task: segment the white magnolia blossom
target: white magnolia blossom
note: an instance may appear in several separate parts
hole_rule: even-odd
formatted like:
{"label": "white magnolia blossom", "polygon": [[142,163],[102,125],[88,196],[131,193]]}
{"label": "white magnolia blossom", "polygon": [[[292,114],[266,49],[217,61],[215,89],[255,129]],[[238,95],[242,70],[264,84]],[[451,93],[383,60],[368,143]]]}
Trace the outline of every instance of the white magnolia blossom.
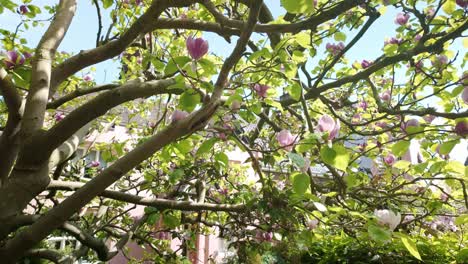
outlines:
{"label": "white magnolia blossom", "polygon": [[394,212],[390,210],[385,209],[383,210],[375,210],[374,213],[380,225],[385,225],[389,227],[392,232],[398,225],[401,221],[401,217],[400,213],[395,214]]}

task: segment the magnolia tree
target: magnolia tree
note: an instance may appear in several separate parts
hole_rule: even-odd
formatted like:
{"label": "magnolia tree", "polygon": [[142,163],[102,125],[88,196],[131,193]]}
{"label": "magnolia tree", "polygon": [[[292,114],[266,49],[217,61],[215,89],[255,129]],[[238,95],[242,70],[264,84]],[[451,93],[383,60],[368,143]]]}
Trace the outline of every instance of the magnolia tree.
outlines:
{"label": "magnolia tree", "polygon": [[[468,76],[463,71],[467,58],[468,1],[464,0],[357,0],[353,1],[299,0],[265,1],[257,0],[162,0],[90,1],[96,10],[96,47],[76,53],[57,52],[64,37],[73,38],[79,50],[81,36],[66,34],[77,11],[77,0],[62,0],[54,6],[37,6],[25,1],[1,0],[0,13],[16,13],[18,25],[15,30],[1,29],[2,57],[0,68],[0,222],[0,258],[2,263],[43,258],[56,262],[72,262],[81,258],[109,261],[131,239],[145,244],[151,253],[146,257],[155,262],[186,258],[195,247],[194,235],[208,234],[214,226],[236,254],[232,262],[333,263],[343,261],[375,261],[383,263],[428,261],[434,263],[462,262],[468,258],[466,227],[468,219],[467,171],[463,161],[466,150],[451,152],[468,134]],[[126,126],[133,140],[92,145],[109,165],[105,167],[98,162],[85,163],[72,157],[90,130],[107,131],[113,125]],[[92,65],[111,59],[120,76],[108,83],[96,83]],[[49,235],[69,235],[80,241],[81,247],[64,252],[48,247],[45,241]],[[249,156],[240,164],[229,163],[228,150],[244,151]],[[28,33],[31,28],[46,30],[35,47],[29,45]],[[127,213],[137,205],[146,205],[144,216],[134,220]],[[368,33],[383,25],[383,19],[388,39],[377,39]],[[168,240],[177,238],[182,241],[181,250],[171,251]],[[83,165],[90,179],[86,182],[76,175]],[[121,111],[138,118],[123,122]],[[368,56],[350,59],[357,50]],[[158,119],[150,118],[148,112],[156,109]]]}

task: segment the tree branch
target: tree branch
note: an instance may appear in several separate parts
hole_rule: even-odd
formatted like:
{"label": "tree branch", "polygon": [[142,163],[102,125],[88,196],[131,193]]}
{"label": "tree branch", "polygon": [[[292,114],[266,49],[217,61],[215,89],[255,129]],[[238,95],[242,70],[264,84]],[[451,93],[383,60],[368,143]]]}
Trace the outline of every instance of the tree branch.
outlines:
{"label": "tree branch", "polygon": [[31,85],[28,94],[25,107],[24,115],[21,127],[21,133],[22,137],[27,138],[42,127],[47,103],[50,85],[52,62],[56,51],[66,33],[74,15],[76,10],[76,0],[61,0],[59,6],[57,14],[55,18],[51,23],[45,34],[44,34],[35,50],[35,55],[32,64],[32,68]]}
{"label": "tree branch", "polygon": [[18,138],[20,127],[20,122],[23,114],[22,103],[22,97],[18,92],[4,68],[0,68],[0,91],[8,110],[8,116],[5,128],[0,136],[0,153],[2,153],[2,157],[0,160],[0,186],[2,186],[6,181],[18,154],[19,146],[19,138]]}
{"label": "tree branch", "polygon": [[[150,206],[161,209],[170,209],[188,211],[214,211],[237,212],[241,212],[245,210],[246,206],[242,204],[234,205],[224,204],[201,203],[186,201],[178,201],[165,199],[140,196],[118,191],[105,190],[99,194],[99,196],[135,204]],[[84,183],[77,182],[57,181],[51,181],[47,189],[54,190],[65,190],[74,191],[79,189],[84,186]]]}
{"label": "tree branch", "polygon": [[113,89],[119,86],[120,85],[114,84],[104,84],[106,85],[101,85],[97,86],[87,89],[81,89],[79,88],[70,93],[63,96],[47,104],[47,109],[55,109],[68,102],[78,97],[89,94],[107,90]]}

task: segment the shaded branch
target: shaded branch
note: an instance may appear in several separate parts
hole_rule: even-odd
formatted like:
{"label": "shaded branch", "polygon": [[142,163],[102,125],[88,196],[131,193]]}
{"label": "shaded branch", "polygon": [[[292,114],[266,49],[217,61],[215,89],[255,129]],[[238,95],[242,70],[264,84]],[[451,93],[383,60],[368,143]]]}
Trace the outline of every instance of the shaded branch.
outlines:
{"label": "shaded branch", "polygon": [[[224,204],[201,203],[186,201],[179,201],[157,198],[140,196],[118,191],[105,190],[99,194],[99,196],[135,204],[150,206],[161,209],[170,209],[188,211],[214,211],[237,212],[241,212],[245,210],[246,206],[242,204],[234,205]],[[77,182],[57,181],[52,181],[47,188],[51,190],[65,190],[74,191],[84,186],[84,183]]]}

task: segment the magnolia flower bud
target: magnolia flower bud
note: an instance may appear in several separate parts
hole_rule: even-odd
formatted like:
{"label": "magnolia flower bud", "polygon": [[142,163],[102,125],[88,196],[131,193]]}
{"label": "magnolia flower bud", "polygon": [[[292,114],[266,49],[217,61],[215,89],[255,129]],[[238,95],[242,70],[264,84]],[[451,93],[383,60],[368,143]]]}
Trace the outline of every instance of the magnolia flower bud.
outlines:
{"label": "magnolia flower bud", "polygon": [[62,113],[57,113],[54,115],[54,119],[58,122],[64,119],[65,117],[66,116]]}
{"label": "magnolia flower bud", "polygon": [[91,167],[99,167],[100,166],[100,162],[98,161],[92,161],[90,164]]}
{"label": "magnolia flower bud", "polygon": [[29,11],[28,7],[25,5],[20,5],[19,9],[19,13],[22,15],[27,14]]}
{"label": "magnolia flower bud", "polygon": [[372,61],[364,60],[361,62],[361,66],[364,70],[365,69],[371,66],[372,65]]}
{"label": "magnolia flower bud", "polygon": [[208,41],[207,41],[202,38],[198,38],[194,39],[193,37],[189,37],[186,41],[186,45],[189,55],[195,60],[197,60],[203,57],[208,51],[209,46]]}
{"label": "magnolia flower bud", "polygon": [[432,61],[432,65],[435,67],[440,67],[447,64],[448,62],[448,57],[444,55],[439,55],[435,57]]}
{"label": "magnolia flower bud", "polygon": [[86,74],[83,78],[84,81],[89,82],[93,81],[93,79],[92,75],[88,74]]}
{"label": "magnolia flower bud", "polygon": [[321,132],[327,132],[329,133],[328,140],[332,140],[338,136],[340,128],[340,124],[339,120],[334,121],[331,117],[327,115],[323,115],[318,121],[318,130]]}
{"label": "magnolia flower bud", "polygon": [[256,83],[253,88],[256,92],[258,96],[262,98],[266,98],[268,89],[271,88],[267,85],[264,85]]}
{"label": "magnolia flower bud", "polygon": [[456,0],[456,4],[462,8],[464,8],[464,9],[468,7],[468,0]]}
{"label": "magnolia flower bud", "polygon": [[465,104],[468,104],[468,86],[465,86],[463,91],[461,95],[462,99]]}
{"label": "magnolia flower bud", "polygon": [[395,213],[389,210],[385,209],[383,210],[375,210],[374,213],[375,217],[376,215],[377,220],[380,225],[387,226],[389,227],[391,231],[395,230],[395,229],[401,221],[401,217],[400,213],[395,214]]}
{"label": "magnolia flower bud", "polygon": [[416,119],[412,119],[406,122],[402,122],[401,127],[402,131],[406,133],[408,133],[408,128],[411,127],[418,127],[419,125],[419,121]]}
{"label": "magnolia flower bud", "polygon": [[430,124],[436,117],[436,116],[431,115],[427,115],[423,117],[423,118],[426,122]]}
{"label": "magnolia flower bud", "polygon": [[19,65],[23,65],[25,61],[25,58],[17,52],[15,51],[7,51],[5,54],[5,56],[4,63],[7,69],[11,69]]}
{"label": "magnolia flower bud", "polygon": [[313,229],[317,228],[317,227],[319,223],[319,221],[318,220],[314,218],[315,219],[312,219],[307,222],[307,228],[308,226],[309,230],[313,230]]}
{"label": "magnolia flower bud", "polygon": [[171,120],[172,118],[172,122],[175,122],[181,120],[185,118],[190,114],[185,111],[175,110],[172,115]]}
{"label": "magnolia flower bud", "polygon": [[463,121],[459,121],[455,126],[454,128],[454,132],[458,135],[462,137],[466,137],[468,134],[468,122],[464,120]]}
{"label": "magnolia flower bud", "polygon": [[390,166],[394,164],[396,160],[396,158],[393,154],[389,154],[385,157],[384,158],[384,162],[388,165]]}
{"label": "magnolia flower bud", "polygon": [[396,17],[394,22],[399,25],[402,26],[406,24],[408,22],[409,18],[409,14],[402,13],[398,13]]}
{"label": "magnolia flower bud", "polygon": [[386,101],[384,102],[389,102],[391,99],[391,92],[388,90],[384,91],[380,96],[381,100]]}
{"label": "magnolia flower bud", "polygon": [[289,132],[291,131],[287,130],[284,129],[277,134],[277,138],[279,145],[288,151],[292,151],[292,150],[294,147],[296,136],[294,136]]}

